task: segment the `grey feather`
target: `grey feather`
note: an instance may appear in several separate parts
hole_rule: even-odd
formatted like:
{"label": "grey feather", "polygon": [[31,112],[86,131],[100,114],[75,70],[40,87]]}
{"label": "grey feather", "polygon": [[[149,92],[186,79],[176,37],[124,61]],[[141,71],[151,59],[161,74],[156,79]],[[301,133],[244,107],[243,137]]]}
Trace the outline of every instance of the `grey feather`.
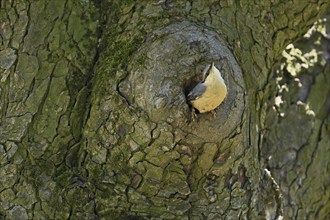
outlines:
{"label": "grey feather", "polygon": [[205,87],[204,83],[201,82],[197,84],[189,93],[187,97],[187,100],[190,101],[198,99],[206,90],[206,85]]}
{"label": "grey feather", "polygon": [[207,76],[207,73],[209,73],[211,66],[209,63],[207,66],[206,64],[206,67],[204,69],[202,73],[203,73],[203,80],[202,81],[204,82]]}

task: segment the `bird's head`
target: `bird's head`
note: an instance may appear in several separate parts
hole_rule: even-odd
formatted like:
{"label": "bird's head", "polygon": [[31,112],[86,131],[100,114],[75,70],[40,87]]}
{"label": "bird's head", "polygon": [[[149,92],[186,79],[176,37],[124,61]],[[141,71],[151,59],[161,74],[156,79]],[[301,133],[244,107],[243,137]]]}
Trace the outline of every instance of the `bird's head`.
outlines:
{"label": "bird's head", "polygon": [[[207,66],[204,70],[205,72],[205,75],[203,71],[204,77],[204,81],[208,81],[212,80],[210,81],[217,80],[224,81],[219,70],[219,68],[218,70],[214,64],[214,63],[213,61],[211,65],[207,65]],[[206,72],[205,69],[206,69],[207,69]]]}

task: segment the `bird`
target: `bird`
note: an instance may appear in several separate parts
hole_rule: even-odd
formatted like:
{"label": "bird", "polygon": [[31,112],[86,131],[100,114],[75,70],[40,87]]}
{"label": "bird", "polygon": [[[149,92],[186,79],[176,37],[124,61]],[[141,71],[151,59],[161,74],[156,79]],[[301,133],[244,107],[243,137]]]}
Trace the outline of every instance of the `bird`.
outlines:
{"label": "bird", "polygon": [[224,100],[227,94],[227,87],[223,79],[219,70],[215,66],[213,61],[212,64],[208,64],[205,68],[203,72],[203,77],[201,82],[200,82],[188,93],[187,98],[188,102],[192,105],[193,109],[192,114],[194,119],[196,115],[195,110],[196,109],[201,113],[209,112],[212,111],[214,117],[215,115],[215,110]]}

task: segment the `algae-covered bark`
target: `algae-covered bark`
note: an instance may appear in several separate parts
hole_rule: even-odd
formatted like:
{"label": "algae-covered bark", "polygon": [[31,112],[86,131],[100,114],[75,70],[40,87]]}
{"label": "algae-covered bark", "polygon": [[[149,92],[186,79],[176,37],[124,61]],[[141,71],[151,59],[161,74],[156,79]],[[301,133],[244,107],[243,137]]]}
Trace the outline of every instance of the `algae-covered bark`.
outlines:
{"label": "algae-covered bark", "polygon": [[[311,216],[325,216],[330,211],[326,208],[327,194],[309,207],[306,200],[294,198],[303,195],[305,184],[296,195],[293,190],[300,187],[302,175],[290,175],[290,180],[283,177],[277,166],[283,156],[276,142],[284,143],[281,137],[271,136],[278,130],[289,136],[284,130],[287,126],[299,127],[301,121],[307,121],[305,133],[308,137],[293,139],[301,158],[294,159],[297,163],[286,170],[292,172],[302,163],[306,171],[324,175],[322,165],[303,158],[311,151],[315,158],[326,149],[327,139],[318,140],[326,134],[328,111],[316,112],[322,118],[317,122],[304,115],[302,120],[288,125],[289,119],[294,121],[295,112],[288,110],[286,123],[280,120],[273,122],[271,97],[277,93],[273,78],[275,65],[280,62],[282,52],[289,43],[302,36],[328,6],[327,1],[209,1],[42,1],[1,1],[0,80],[0,150],[1,154],[0,187],[0,216],[7,219],[126,219],[133,218],[150,219],[251,219],[278,218],[282,215],[306,218],[311,211],[304,213],[300,209],[317,210]],[[197,122],[192,122],[185,96],[198,80],[200,70],[209,62],[214,62],[222,71],[229,90],[226,100],[217,110],[216,119],[209,113],[199,115]],[[308,97],[315,108],[322,108],[318,101],[328,75],[321,74],[315,78],[315,88]],[[276,162],[264,160],[270,156],[277,158]],[[317,141],[319,146],[313,151],[310,147]],[[289,182],[294,184],[286,191]],[[322,191],[329,193],[327,186]],[[290,136],[299,137],[296,132]],[[327,183],[325,176],[322,183]],[[307,195],[312,196],[313,190]]]}
{"label": "algae-covered bark", "polygon": [[330,28],[329,23],[330,15],[329,11],[326,17],[320,20],[305,34],[304,38],[288,46],[283,53],[283,62],[276,75],[277,95],[273,98],[274,105],[268,109],[266,124],[265,141],[261,149],[263,161],[273,174],[280,186],[283,195],[285,219],[327,219],[330,213],[329,199],[330,195],[329,187],[330,183],[329,175],[330,135],[329,125],[330,119],[330,54],[329,41]]}
{"label": "algae-covered bark", "polygon": [[[34,1],[19,0],[15,1],[1,1],[0,21],[1,25],[0,52],[1,77],[0,92],[1,96],[0,107],[1,114],[0,139],[1,162],[0,199],[1,203],[0,212],[8,219],[59,219],[68,218],[73,209],[71,205],[77,203],[72,197],[70,190],[75,182],[75,172],[71,166],[78,160],[74,154],[80,141],[85,112],[88,108],[89,82],[92,76],[92,71],[95,60],[98,40],[99,15],[97,6],[87,1]],[[89,200],[82,199],[84,195],[82,191],[80,197],[83,204],[88,204]]]}

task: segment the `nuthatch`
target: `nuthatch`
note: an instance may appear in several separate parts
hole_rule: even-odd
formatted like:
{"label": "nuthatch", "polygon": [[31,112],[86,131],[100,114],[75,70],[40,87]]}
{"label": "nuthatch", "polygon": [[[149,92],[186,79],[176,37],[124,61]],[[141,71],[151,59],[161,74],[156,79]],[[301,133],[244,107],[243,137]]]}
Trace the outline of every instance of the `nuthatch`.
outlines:
{"label": "nuthatch", "polygon": [[188,94],[187,98],[191,105],[201,113],[211,111],[218,107],[223,101],[226,96],[227,92],[227,88],[225,84],[224,80],[221,76],[220,71],[214,66],[213,62],[212,65],[207,65],[203,72],[203,80],[194,87]]}

